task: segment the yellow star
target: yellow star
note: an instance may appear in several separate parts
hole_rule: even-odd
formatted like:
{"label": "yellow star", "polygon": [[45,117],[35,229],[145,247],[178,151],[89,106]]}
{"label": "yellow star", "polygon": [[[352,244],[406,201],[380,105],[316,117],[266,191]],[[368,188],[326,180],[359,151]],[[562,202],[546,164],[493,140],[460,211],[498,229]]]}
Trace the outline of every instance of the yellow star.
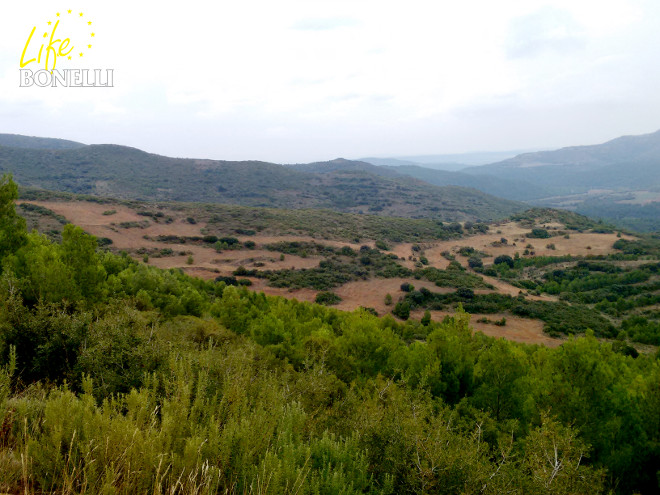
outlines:
{"label": "yellow star", "polygon": [[68,10],[68,13],[71,14],[72,12],[72,10]]}
{"label": "yellow star", "polygon": [[81,58],[83,55],[82,51],[79,55]]}
{"label": "yellow star", "polygon": [[81,18],[83,15],[82,11],[79,15]]}
{"label": "yellow star", "polygon": [[51,21],[48,21],[48,25],[51,25]]}
{"label": "yellow star", "polygon": [[91,50],[92,45],[90,45],[92,44],[88,45],[88,49],[89,47]]}
{"label": "yellow star", "polygon": [[56,15],[58,18],[60,15],[59,11]]}
{"label": "yellow star", "polygon": [[70,60],[71,60],[72,57],[70,55],[67,57],[69,61]]}
{"label": "yellow star", "polygon": [[91,25],[93,23],[90,21],[88,21],[88,25]]}
{"label": "yellow star", "polygon": [[91,35],[91,37],[94,37],[95,35],[96,34],[92,32]]}

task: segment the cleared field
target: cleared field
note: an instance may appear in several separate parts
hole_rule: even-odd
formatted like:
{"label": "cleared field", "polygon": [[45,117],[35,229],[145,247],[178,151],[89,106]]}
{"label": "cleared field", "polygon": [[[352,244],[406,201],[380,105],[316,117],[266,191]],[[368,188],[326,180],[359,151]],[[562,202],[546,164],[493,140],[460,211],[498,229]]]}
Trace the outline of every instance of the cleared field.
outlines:
{"label": "cleared field", "polygon": [[[537,320],[522,318],[505,314],[490,314],[486,315],[476,314],[471,314],[471,318],[470,323],[475,331],[480,331],[489,336],[530,344],[541,344],[550,347],[556,347],[562,344],[566,340],[564,339],[550,337],[543,332],[543,322]],[[453,316],[454,313],[442,311],[430,311],[432,319],[436,321],[441,321],[447,316]],[[506,326],[498,326],[492,323],[485,323],[477,321],[485,317],[492,321],[497,321],[506,318]],[[420,318],[424,315],[422,311],[411,312],[411,317],[416,318]]]}
{"label": "cleared field", "polygon": [[[94,235],[111,239],[113,249],[126,251],[137,260],[141,260],[145,251],[157,254],[160,250],[171,250],[171,254],[162,256],[150,256],[149,264],[162,268],[180,268],[190,275],[207,279],[230,275],[240,266],[262,270],[305,269],[317,267],[324,257],[316,255],[302,256],[287,253],[282,259],[279,252],[264,249],[265,245],[283,241],[315,242],[338,248],[346,246],[358,251],[363,244],[374,248],[375,240],[363,239],[359,242],[319,239],[310,236],[285,234],[280,236],[269,233],[249,235],[234,235],[240,242],[253,241],[253,249],[215,251],[209,244],[160,242],[157,236],[176,236],[183,237],[202,236],[208,233],[209,225],[203,222],[191,223],[184,210],[159,208],[159,219],[144,216],[128,206],[77,201],[26,201],[49,209]],[[498,255],[523,256],[526,249],[538,255],[558,256],[565,255],[595,255],[613,253],[612,245],[619,238],[614,234],[606,234],[571,232],[544,239],[527,238],[531,228],[515,222],[493,224],[489,232],[457,239],[416,244],[408,242],[392,245],[389,252],[397,255],[399,264],[413,270],[421,249],[430,266],[443,270],[449,266],[448,253],[470,272],[474,273],[467,265],[468,257],[458,254],[461,247],[470,247],[485,254],[484,263],[489,264]],[[375,309],[380,315],[390,312],[398,300],[404,296],[400,284],[407,283],[436,292],[450,292],[454,289],[436,287],[433,282],[411,278],[373,278],[346,283],[333,291],[343,299],[336,307],[342,310],[352,311],[362,306]],[[489,335],[522,342],[557,346],[563,341],[543,334],[543,322],[504,314],[472,315],[472,327]],[[317,291],[308,288],[296,289],[270,287],[265,279],[249,277],[252,282],[251,289],[269,294],[306,301],[314,301]],[[480,275],[495,290],[481,289],[474,290],[478,294],[493,292],[514,296],[519,295],[519,288],[497,278]],[[506,326],[501,326],[477,321],[483,316],[493,321],[506,317]],[[564,227],[560,224],[548,223],[543,225],[553,235]],[[527,295],[528,299],[553,301],[557,298],[543,293],[539,296]],[[432,319],[440,320],[451,312],[431,311]],[[385,294],[391,294],[393,301],[391,305],[385,305]],[[411,318],[421,318],[423,311],[412,311]],[[624,235],[624,239],[635,239]]]}

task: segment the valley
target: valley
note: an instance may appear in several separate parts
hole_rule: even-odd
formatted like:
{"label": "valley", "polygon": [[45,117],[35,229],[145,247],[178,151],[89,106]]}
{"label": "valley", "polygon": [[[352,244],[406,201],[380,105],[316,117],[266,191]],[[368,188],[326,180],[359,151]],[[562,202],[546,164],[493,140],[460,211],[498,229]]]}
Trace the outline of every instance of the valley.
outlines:
{"label": "valley", "polygon": [[[203,204],[122,202],[113,200],[95,201],[51,199],[19,202],[19,212],[34,205],[51,214],[42,214],[36,224],[42,231],[55,216],[79,226],[98,238],[114,252],[126,252],[138,261],[163,269],[176,269],[195,277],[211,280],[221,277],[242,280],[251,290],[312,303],[320,291],[330,290],[340,298],[335,307],[349,312],[365,306],[380,315],[389,314],[397,303],[404,300],[407,294],[401,288],[408,283],[416,289],[448,294],[462,286],[462,282],[445,284],[432,281],[421,275],[424,269],[431,268],[450,273],[454,263],[466,274],[475,277],[488,288],[474,288],[474,295],[496,294],[533,301],[558,302],[559,296],[523,289],[515,279],[509,280],[492,272],[493,260],[503,256],[533,260],[537,257],[546,258],[596,259],[614,255],[617,251],[613,246],[617,240],[636,240],[635,236],[613,232],[595,232],[591,229],[566,230],[566,225],[556,218],[548,218],[543,222],[505,220],[489,224],[482,232],[463,233],[448,239],[449,232],[433,233],[414,242],[392,242],[391,238],[401,236],[396,229],[381,231],[379,237],[357,237],[347,232],[322,228],[317,235],[272,226],[258,232],[260,215],[255,211],[252,220],[238,227],[228,221],[233,212],[209,212]],[[343,282],[328,282],[328,288],[302,282],[281,286],[251,271],[300,274],[317,268],[327,257],[311,248],[309,253],[295,249],[285,254],[274,249],[277,245],[298,246],[316,246],[320,249],[348,249],[358,253],[363,246],[387,256],[392,255],[403,274],[378,275],[364,273]],[[472,312],[471,327],[488,335],[523,342],[557,346],[565,340],[565,335],[545,333],[543,321],[506,312],[486,313]],[[216,244],[202,241],[205,235],[214,240],[224,237],[236,239],[237,245],[230,249],[218,249]],[[470,268],[470,253],[479,253],[486,268],[491,267],[491,271]],[[544,228],[553,236],[546,239],[529,238],[530,229],[537,226]],[[440,320],[454,311],[432,310],[431,317]],[[409,317],[421,319],[425,309],[413,307]],[[389,293],[394,303],[387,304],[384,297]],[[492,324],[506,318],[505,326]],[[636,345],[640,351],[645,349],[642,343]],[[569,261],[561,266],[575,265]],[[378,250],[377,244],[386,249]]]}

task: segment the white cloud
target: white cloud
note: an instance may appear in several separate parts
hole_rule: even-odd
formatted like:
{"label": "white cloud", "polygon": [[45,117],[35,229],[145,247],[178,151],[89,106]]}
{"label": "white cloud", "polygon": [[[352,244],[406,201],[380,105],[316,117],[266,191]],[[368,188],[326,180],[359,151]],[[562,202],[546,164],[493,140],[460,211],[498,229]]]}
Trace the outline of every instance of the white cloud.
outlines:
{"label": "white cloud", "polygon": [[[569,136],[582,143],[640,130],[650,131],[660,126],[651,112],[638,112],[636,121],[631,110],[659,107],[657,56],[660,5],[646,0],[529,1],[521,0],[446,2],[423,0],[401,3],[366,0],[300,0],[232,2],[130,2],[123,0],[57,6],[58,0],[8,4],[0,24],[0,123],[4,132],[20,132],[96,142],[118,142],[165,154],[284,161],[305,161],[344,156],[433,153],[546,146]],[[32,24],[46,22],[58,8],[78,9],[93,17],[98,33],[89,64],[115,69],[115,89],[68,89],[17,88],[18,59]],[[587,109],[600,118],[592,122],[581,113]]]}

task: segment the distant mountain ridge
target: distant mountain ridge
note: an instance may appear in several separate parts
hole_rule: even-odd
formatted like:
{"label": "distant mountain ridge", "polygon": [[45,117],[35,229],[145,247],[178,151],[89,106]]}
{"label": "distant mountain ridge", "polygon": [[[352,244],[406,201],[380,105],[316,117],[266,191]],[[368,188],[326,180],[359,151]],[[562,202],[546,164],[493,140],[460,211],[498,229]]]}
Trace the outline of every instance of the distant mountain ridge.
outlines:
{"label": "distant mountain ridge", "polygon": [[582,171],[588,171],[611,165],[652,160],[660,160],[660,130],[653,133],[642,135],[623,136],[601,144],[593,145],[567,147],[552,151],[544,151],[521,154],[506,160],[481,166],[471,167],[465,171],[471,173],[493,172],[495,170],[548,167],[553,166],[568,167]]}
{"label": "distant mountain ridge", "polygon": [[28,148],[29,140],[42,138],[27,138],[21,147],[0,146],[0,172],[11,172],[21,185],[54,190],[130,199],[209,202],[256,206],[296,208],[325,208],[344,212],[363,213],[414,218],[432,218],[445,221],[464,220],[485,220],[505,217],[527,208],[524,204],[494,197],[471,188],[455,187],[440,187],[366,163],[340,159],[327,162],[289,166],[257,161],[232,162],[215,160],[170,158],[119,145],[91,145],[61,149],[44,149],[39,141],[34,141],[36,149]]}
{"label": "distant mountain ridge", "polygon": [[5,146],[9,147],[33,149],[73,149],[86,146],[86,145],[78,142],[61,139],[51,138],[45,138],[12,134],[0,134],[0,146]]}

